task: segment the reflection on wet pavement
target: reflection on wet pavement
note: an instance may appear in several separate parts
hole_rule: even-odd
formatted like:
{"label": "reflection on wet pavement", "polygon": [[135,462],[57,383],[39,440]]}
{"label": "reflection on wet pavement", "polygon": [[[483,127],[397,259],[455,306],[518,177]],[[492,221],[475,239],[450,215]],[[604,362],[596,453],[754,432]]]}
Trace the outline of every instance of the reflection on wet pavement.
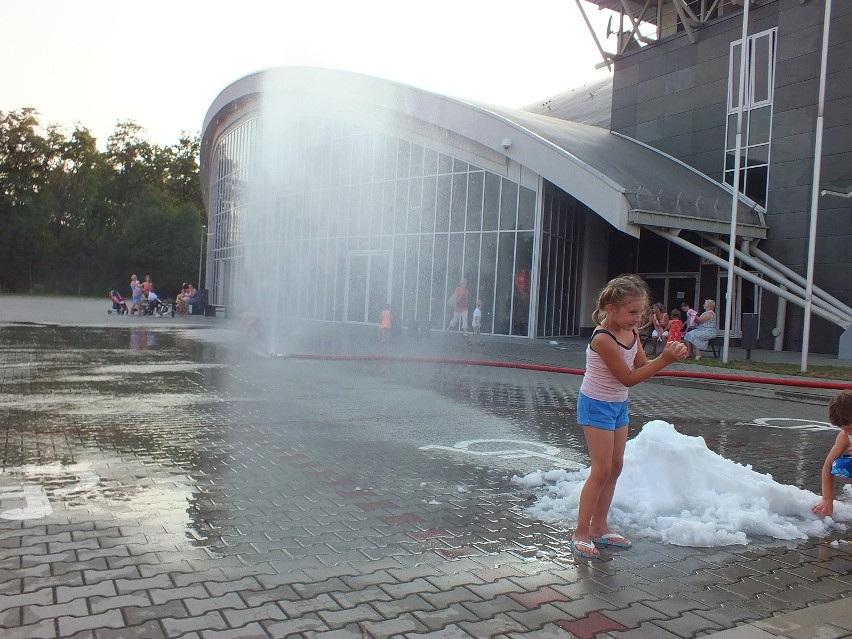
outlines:
{"label": "reflection on wet pavement", "polygon": [[[242,352],[238,343],[211,343],[166,330],[38,327],[18,325],[0,329],[0,531],[41,526],[66,526],[93,540],[87,549],[37,558],[52,565],[106,555],[131,563],[150,552],[152,564],[203,566],[205,561],[227,562],[284,577],[295,572],[347,566],[357,574],[373,574],[380,562],[408,558],[418,565],[477,557],[493,571],[516,560],[533,572],[538,568],[582,570],[566,545],[570,530],[531,519],[526,510],[532,496],[511,482],[511,476],[556,466],[574,468],[587,464],[584,440],[574,418],[580,377],[500,368],[395,363],[270,360]],[[783,420],[768,424],[765,418],[776,418],[781,402],[645,383],[631,392],[632,435],[650,419],[665,419],[687,435],[701,435],[712,450],[784,482],[818,491],[818,465],[834,434],[820,425],[824,408],[783,403]],[[681,549],[648,543],[629,556],[614,555],[592,569],[599,585],[622,574],[657,593],[664,582],[630,572],[660,562],[690,562],[676,587],[702,593],[708,575]],[[715,570],[740,558],[706,549],[689,549]],[[748,551],[794,553],[765,538]],[[754,605],[781,610],[786,602],[762,600]],[[817,541],[808,541],[807,552],[826,553]]]}

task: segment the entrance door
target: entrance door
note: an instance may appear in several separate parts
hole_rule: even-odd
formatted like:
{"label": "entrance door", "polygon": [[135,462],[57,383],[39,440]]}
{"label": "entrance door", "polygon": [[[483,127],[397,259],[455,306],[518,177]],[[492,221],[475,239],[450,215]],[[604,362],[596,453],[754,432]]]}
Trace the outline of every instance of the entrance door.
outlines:
{"label": "entrance door", "polygon": [[696,299],[697,279],[695,275],[650,275],[643,276],[650,289],[652,303],[662,302],[668,314],[675,308],[679,309],[681,304],[686,301],[695,309],[697,303]]}
{"label": "entrance door", "polygon": [[347,261],[347,284],[345,308],[345,321],[364,323],[377,322],[382,309],[390,300],[391,281],[390,270],[390,251],[351,251]]}

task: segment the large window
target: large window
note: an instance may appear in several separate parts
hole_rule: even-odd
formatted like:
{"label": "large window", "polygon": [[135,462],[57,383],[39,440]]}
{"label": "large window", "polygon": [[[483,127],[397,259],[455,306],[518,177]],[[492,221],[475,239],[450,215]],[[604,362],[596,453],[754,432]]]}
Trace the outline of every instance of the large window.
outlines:
{"label": "large window", "polygon": [[[768,188],[772,113],[775,65],[776,29],[771,29],[748,37],[745,48],[746,62],[746,74],[744,86],[742,131],[740,154],[740,191],[759,204],[766,206]],[[734,185],[735,162],[737,151],[736,139],[739,104],[741,63],[743,52],[742,39],[731,43],[729,64],[727,126],[725,152],[724,181],[730,185]]]}
{"label": "large window", "polygon": [[[218,177],[211,224],[214,237],[212,301],[245,309],[276,308],[276,316],[375,324],[385,303],[391,303],[395,326],[403,330],[427,327],[443,330],[453,315],[447,301],[462,277],[468,280],[471,315],[477,299],[482,301],[483,333],[530,336],[531,294],[537,191],[439,150],[355,124],[306,116],[291,116],[278,122],[259,118],[241,124],[221,139],[213,155]],[[553,234],[571,243],[571,232],[566,229]]]}

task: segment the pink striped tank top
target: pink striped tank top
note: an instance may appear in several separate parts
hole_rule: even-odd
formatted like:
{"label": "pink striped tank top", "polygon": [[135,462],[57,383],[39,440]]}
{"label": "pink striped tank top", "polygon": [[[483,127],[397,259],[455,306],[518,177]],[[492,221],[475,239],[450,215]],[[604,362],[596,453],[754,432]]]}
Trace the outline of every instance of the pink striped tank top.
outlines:
{"label": "pink striped tank top", "polygon": [[591,341],[597,335],[603,333],[611,337],[621,348],[621,353],[629,370],[635,369],[634,362],[638,348],[639,340],[635,330],[633,332],[634,339],[632,345],[628,346],[618,341],[613,334],[604,329],[598,328],[593,333],[586,351],[586,369],[580,391],[586,396],[599,401],[614,402],[622,402],[628,399],[628,388],[618,381],[602,359],[591,347]]}

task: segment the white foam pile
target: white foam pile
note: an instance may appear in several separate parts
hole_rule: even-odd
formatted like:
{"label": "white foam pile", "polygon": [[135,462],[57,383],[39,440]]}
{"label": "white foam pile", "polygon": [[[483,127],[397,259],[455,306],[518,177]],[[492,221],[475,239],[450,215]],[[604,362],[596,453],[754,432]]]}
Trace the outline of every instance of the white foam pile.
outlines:
{"label": "white foam pile", "polygon": [[[703,438],[687,436],[677,432],[671,424],[656,420],[645,424],[640,433],[626,444],[623,470],[617,485],[609,517],[610,528],[635,536],[682,546],[709,547],[748,543],[749,535],[769,536],[783,540],[800,539],[827,534],[831,528],[847,529],[843,522],[852,521],[852,504],[835,500],[833,518],[815,516],[811,510],[820,497],[812,492],[775,482],[771,475],[758,473],[749,465],[743,465],[724,458],[708,449]],[[589,472],[587,468],[573,472],[557,469],[512,478],[514,482],[525,487],[545,487],[545,493],[527,510],[532,516],[571,527],[575,526],[580,492]],[[820,474],[820,463],[812,472]]]}

